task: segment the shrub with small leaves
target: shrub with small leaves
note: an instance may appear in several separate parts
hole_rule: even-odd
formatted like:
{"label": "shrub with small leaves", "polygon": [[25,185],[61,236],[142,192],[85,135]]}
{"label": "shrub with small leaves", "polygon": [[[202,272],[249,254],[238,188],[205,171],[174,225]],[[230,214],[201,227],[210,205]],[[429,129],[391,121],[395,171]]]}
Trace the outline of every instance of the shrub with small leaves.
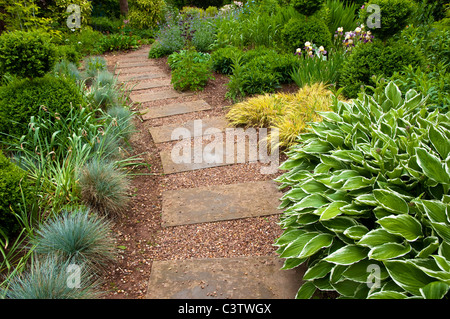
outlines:
{"label": "shrub with small leaves", "polygon": [[445,298],[450,287],[450,241],[448,212],[450,208],[450,127],[449,114],[428,111],[424,97],[412,89],[404,94],[391,82],[382,90],[377,88],[372,96],[365,94],[349,103],[334,99],[330,112],[319,112],[324,121],[311,123],[309,131],[298,136],[299,144],[289,149],[288,158],[279,168],[288,171],[276,179],[286,191],[282,197],[280,207],[283,211],[280,223],[285,232],[275,241],[280,257],[285,259],[284,269],[290,269],[306,263],[307,269],[303,277],[304,282],[297,293],[297,298],[311,298],[316,290],[332,290],[346,298],[370,299]]}
{"label": "shrub with small leaves", "polygon": [[[405,28],[415,11],[415,5],[414,1],[408,0],[369,0],[360,13],[361,18],[361,22],[368,26],[376,38],[384,40],[393,36]],[[373,18],[372,16],[375,11],[371,10],[371,6],[379,6],[379,15],[380,21],[379,26],[370,27],[370,22]]]}
{"label": "shrub with small leaves", "polygon": [[0,37],[0,73],[8,73],[25,78],[30,78],[43,77],[46,73],[50,72],[56,62],[57,52],[56,46],[52,43],[49,35],[39,31],[16,31],[12,32],[4,32]]}
{"label": "shrub with small leaves", "polygon": [[281,31],[281,37],[283,45],[288,51],[294,53],[297,48],[303,48],[306,42],[312,42],[319,46],[323,46],[327,48],[331,47],[331,34],[327,26],[323,20],[315,17],[311,17],[306,21],[300,18],[292,18],[287,22]]}
{"label": "shrub with small leaves", "polygon": [[297,11],[306,16],[311,16],[323,7],[325,3],[325,0],[291,0],[290,2],[291,4]]}

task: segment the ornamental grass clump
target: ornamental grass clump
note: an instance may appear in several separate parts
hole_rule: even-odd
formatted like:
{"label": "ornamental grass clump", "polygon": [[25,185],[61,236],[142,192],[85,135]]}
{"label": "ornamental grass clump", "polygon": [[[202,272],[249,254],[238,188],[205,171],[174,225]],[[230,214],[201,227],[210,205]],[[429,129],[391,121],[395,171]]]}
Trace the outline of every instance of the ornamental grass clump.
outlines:
{"label": "ornamental grass clump", "polygon": [[297,136],[306,129],[309,122],[314,121],[318,121],[321,117],[316,112],[329,110],[328,106],[331,102],[331,93],[323,83],[317,83],[312,85],[306,85],[295,94],[287,94],[283,93],[271,94],[266,94],[250,98],[242,102],[233,105],[227,114],[227,118],[232,126],[276,128],[279,132],[279,147],[287,147],[296,143]]}
{"label": "ornamental grass clump", "polygon": [[96,159],[94,159],[85,165],[80,174],[79,181],[82,202],[94,211],[100,214],[113,218],[123,213],[128,203],[129,198],[128,194],[129,186],[129,180],[125,172],[118,170],[115,166],[114,162],[110,162]]}
{"label": "ornamental grass clump", "polygon": [[403,93],[391,81],[384,90],[376,89],[373,96],[363,94],[349,103],[334,98],[330,112],[320,112],[322,122],[312,123],[308,131],[299,135],[300,143],[289,150],[288,159],[280,167],[285,173],[276,179],[285,192],[281,199],[282,214],[280,224],[285,232],[276,240],[277,252],[285,261],[283,269],[290,269],[304,264],[308,267],[303,277],[304,282],[297,293],[297,298],[311,298],[317,290],[334,291],[344,298],[376,299],[385,298],[445,298],[450,287],[450,223],[448,213],[450,209],[450,117],[437,111],[428,112],[425,98],[413,90]]}
{"label": "ornamental grass clump", "polygon": [[35,247],[35,252],[40,256],[53,255],[63,262],[68,262],[79,265],[85,265],[94,270],[98,270],[107,265],[110,261],[114,260],[114,242],[111,236],[111,227],[110,222],[101,217],[89,212],[89,209],[79,209],[71,211],[64,211],[40,226],[31,242]]}

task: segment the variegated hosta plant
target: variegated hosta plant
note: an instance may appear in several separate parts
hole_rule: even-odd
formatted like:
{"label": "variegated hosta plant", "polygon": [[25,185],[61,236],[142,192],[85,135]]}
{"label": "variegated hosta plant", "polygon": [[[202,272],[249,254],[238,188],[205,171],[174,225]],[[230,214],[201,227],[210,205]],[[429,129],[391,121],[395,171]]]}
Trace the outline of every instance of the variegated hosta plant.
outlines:
{"label": "variegated hosta plant", "polygon": [[276,179],[285,190],[280,207],[283,211],[280,223],[285,232],[275,241],[280,257],[285,258],[284,270],[306,263],[307,267],[297,298],[310,298],[316,290],[335,291],[345,298],[441,298],[448,297],[450,280],[450,116],[436,111],[429,113],[426,108],[426,99],[412,89],[403,95],[392,81],[381,93],[373,96],[363,95],[347,104],[334,98],[331,112],[321,112],[323,122],[312,123],[309,132],[299,135],[299,143],[288,151],[289,158],[280,167],[288,171]]}

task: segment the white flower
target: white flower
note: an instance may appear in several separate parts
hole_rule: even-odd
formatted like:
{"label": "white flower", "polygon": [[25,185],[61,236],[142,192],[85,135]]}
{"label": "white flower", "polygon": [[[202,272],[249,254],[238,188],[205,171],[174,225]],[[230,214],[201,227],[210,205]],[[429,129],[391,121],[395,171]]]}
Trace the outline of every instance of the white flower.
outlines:
{"label": "white flower", "polygon": [[309,42],[305,42],[305,47],[311,47],[311,43]]}
{"label": "white flower", "polygon": [[356,33],[360,33],[361,32],[361,28],[359,27],[358,26],[355,30]]}
{"label": "white flower", "polygon": [[364,24],[361,24],[361,25],[360,27],[363,31],[365,27]]}
{"label": "white flower", "polygon": [[343,32],[343,27],[340,27],[336,30],[339,32]]}
{"label": "white flower", "polygon": [[301,48],[297,48],[296,51],[297,53],[301,53]]}

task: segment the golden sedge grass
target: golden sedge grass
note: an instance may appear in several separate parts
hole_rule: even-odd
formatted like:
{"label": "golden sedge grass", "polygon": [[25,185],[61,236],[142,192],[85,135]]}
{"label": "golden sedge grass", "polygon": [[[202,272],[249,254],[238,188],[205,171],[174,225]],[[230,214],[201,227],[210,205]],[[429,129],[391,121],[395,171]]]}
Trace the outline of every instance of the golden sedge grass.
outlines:
{"label": "golden sedge grass", "polygon": [[297,136],[306,130],[308,122],[320,121],[321,117],[315,112],[320,111],[328,111],[331,103],[331,93],[323,83],[318,83],[311,85],[306,85],[294,94],[281,93],[273,94],[267,94],[253,97],[232,106],[227,114],[227,118],[232,126],[277,128],[279,131],[279,142],[278,147],[288,147],[296,142]]}

